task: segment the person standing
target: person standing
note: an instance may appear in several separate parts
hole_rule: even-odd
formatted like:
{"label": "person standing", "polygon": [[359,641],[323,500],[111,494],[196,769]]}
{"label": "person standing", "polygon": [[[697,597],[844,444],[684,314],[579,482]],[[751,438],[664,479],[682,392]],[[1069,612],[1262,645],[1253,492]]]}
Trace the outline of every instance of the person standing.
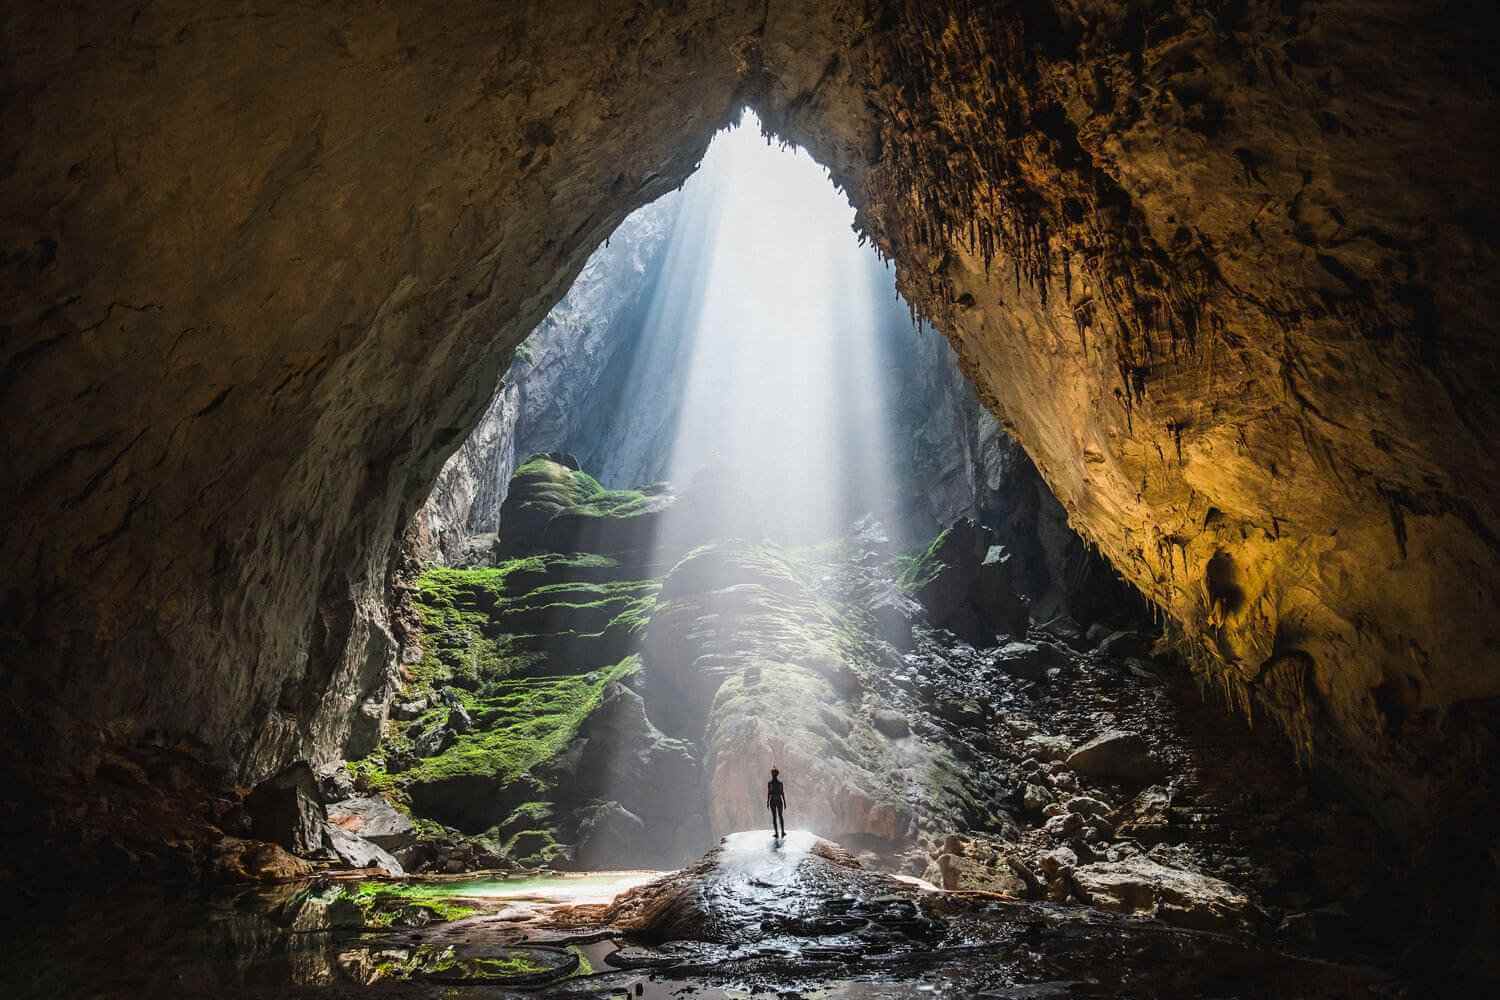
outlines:
{"label": "person standing", "polygon": [[770,773],[770,778],[767,789],[767,805],[771,812],[773,823],[773,836],[784,838],[786,834],[784,818],[785,796],[784,786],[779,777],[779,771],[773,767]]}

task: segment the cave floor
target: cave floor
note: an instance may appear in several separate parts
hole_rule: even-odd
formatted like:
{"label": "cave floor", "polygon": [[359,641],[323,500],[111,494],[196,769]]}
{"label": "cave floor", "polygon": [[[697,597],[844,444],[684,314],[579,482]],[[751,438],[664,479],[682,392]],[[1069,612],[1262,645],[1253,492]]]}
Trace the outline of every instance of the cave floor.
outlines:
{"label": "cave floor", "polygon": [[[650,873],[596,873],[564,879],[448,883],[449,920],[427,923],[398,908],[391,926],[377,930],[370,910],[353,919],[348,902],[370,883],[328,880],[183,898],[155,892],[81,900],[56,919],[42,919],[14,945],[0,979],[6,996],[435,997],[659,998],[721,1000],[755,997],[882,1000],[905,998],[1189,997],[1360,997],[1413,995],[1377,970],[1297,956],[1253,935],[1198,932],[1081,907],[1004,900],[983,894],[944,892],[922,882],[863,869],[837,846],[796,830],[779,843],[766,830],[735,834],[698,864],[647,883]],[[543,981],[528,989],[510,985],[529,976]]]}

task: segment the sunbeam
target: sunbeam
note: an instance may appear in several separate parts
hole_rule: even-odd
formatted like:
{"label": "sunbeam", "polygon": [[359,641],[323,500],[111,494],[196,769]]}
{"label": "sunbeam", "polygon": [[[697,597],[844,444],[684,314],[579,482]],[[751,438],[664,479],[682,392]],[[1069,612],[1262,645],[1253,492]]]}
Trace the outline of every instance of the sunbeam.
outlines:
{"label": "sunbeam", "polygon": [[713,517],[745,534],[807,540],[828,537],[865,512],[890,510],[896,500],[881,336],[899,305],[892,276],[852,233],[853,210],[806,151],[766,142],[754,115],[747,110],[740,124],[716,137],[697,174],[685,185],[683,206],[648,317],[639,366],[671,365],[684,386],[672,416],[675,423],[662,472],[671,481],[712,499]]}

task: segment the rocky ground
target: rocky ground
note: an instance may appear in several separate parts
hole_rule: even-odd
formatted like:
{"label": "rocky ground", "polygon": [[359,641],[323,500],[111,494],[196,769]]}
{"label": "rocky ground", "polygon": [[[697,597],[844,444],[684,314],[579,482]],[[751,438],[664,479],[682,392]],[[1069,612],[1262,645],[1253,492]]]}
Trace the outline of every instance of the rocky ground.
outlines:
{"label": "rocky ground", "polygon": [[869,998],[1236,997],[1387,997],[1424,995],[1370,967],[1311,958],[1244,928],[1212,933],[1053,903],[1012,901],[974,893],[949,893],[865,868],[839,845],[799,831],[775,841],[767,830],[732,834],[695,864],[654,879],[648,874],[532,880],[322,880],[192,899],[132,896],[82,901],[61,919],[37,921],[0,973],[12,996],[237,996],[542,997],[575,1000],[611,998]]}

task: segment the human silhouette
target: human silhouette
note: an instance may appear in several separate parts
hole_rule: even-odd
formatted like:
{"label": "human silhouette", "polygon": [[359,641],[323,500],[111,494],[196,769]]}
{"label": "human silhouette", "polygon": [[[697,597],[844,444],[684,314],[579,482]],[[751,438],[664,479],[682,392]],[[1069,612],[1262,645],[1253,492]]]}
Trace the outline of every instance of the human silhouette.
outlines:
{"label": "human silhouette", "polygon": [[773,823],[773,836],[785,838],[786,832],[784,818],[785,796],[784,786],[779,777],[779,771],[773,767],[770,773],[770,778],[767,789],[767,805],[771,812]]}

